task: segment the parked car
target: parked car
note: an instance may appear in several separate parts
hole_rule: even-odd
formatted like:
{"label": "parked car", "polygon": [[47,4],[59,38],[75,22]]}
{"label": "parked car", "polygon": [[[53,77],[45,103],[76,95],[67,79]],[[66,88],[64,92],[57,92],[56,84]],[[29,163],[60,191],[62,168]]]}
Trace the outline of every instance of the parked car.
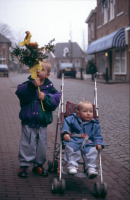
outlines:
{"label": "parked car", "polygon": [[58,68],[57,69],[57,78],[61,78],[63,70],[64,70],[64,76],[70,76],[76,78],[76,70],[72,63],[60,63]]}
{"label": "parked car", "polygon": [[0,75],[7,76],[8,78],[8,71],[9,73],[8,66],[5,64],[0,64]]}

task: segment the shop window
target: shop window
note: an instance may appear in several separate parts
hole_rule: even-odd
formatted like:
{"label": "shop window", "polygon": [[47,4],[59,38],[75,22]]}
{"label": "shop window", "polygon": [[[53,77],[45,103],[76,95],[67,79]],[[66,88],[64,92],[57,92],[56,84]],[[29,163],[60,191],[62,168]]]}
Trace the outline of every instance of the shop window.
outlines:
{"label": "shop window", "polygon": [[6,59],[5,50],[0,50],[0,59],[4,59],[5,60]]}
{"label": "shop window", "polygon": [[89,55],[88,58],[89,62],[91,59],[91,55]]}
{"label": "shop window", "polygon": [[117,49],[115,52],[115,74],[125,74],[126,72],[126,58],[125,49],[124,48],[122,49]]}
{"label": "shop window", "polygon": [[102,53],[97,53],[97,66],[96,66],[98,70],[99,73],[106,73],[106,66],[107,66],[106,62],[106,58],[104,52]]}
{"label": "shop window", "polygon": [[93,63],[94,61],[94,54],[92,54],[92,57],[91,55],[92,58]]}
{"label": "shop window", "polygon": [[115,0],[110,0],[110,20],[114,18],[114,10]]}

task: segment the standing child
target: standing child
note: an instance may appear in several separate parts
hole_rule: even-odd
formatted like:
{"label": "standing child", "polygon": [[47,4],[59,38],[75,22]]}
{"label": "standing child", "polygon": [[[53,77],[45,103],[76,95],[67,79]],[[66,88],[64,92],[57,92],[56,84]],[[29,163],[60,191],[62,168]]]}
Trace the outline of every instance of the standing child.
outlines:
{"label": "standing child", "polygon": [[100,133],[101,129],[98,123],[98,121],[93,118],[93,107],[91,103],[87,101],[84,100],[79,103],[77,110],[77,114],[75,113],[71,114],[69,117],[65,118],[61,132],[61,134],[63,138],[63,142],[66,144],[65,149],[64,155],[64,159],[67,163],[67,165],[70,174],[77,174],[78,164],[77,162],[80,160],[81,156],[81,152],[83,157],[85,165],[85,168],[89,178],[91,179],[97,176],[99,174],[96,170],[96,166],[97,150],[101,150],[104,146],[103,139],[102,135]]}
{"label": "standing child", "polygon": [[[45,164],[46,159],[47,137],[47,125],[52,123],[53,118],[52,113],[58,105],[60,101],[61,93],[56,90],[53,86],[52,82],[48,78],[50,74],[51,68],[51,64],[44,59],[41,63],[42,67],[41,71],[37,70],[37,78],[34,80],[29,77],[29,80],[19,85],[17,89],[16,94],[20,101],[21,110],[20,111],[19,116],[21,120],[22,128],[22,134],[19,149],[19,153],[18,157],[20,162],[20,169],[17,176],[23,177],[27,177],[27,170],[29,166],[33,163],[33,167],[32,171],[42,176],[46,176],[48,175],[47,171],[43,167],[44,162]],[[43,110],[41,104],[41,100],[43,104],[44,110]],[[38,91],[38,87],[40,87],[40,91]]]}

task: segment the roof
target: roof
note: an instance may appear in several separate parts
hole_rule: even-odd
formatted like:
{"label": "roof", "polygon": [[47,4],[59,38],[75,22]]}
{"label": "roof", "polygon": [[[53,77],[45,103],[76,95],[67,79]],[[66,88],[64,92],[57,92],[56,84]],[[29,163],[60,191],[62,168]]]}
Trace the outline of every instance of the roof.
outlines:
{"label": "roof", "polygon": [[69,42],[67,43],[58,43],[55,45],[55,49],[54,54],[56,58],[65,58],[66,56],[64,55],[65,51],[66,51],[68,50],[70,54],[71,50],[71,45],[72,47],[72,55],[73,59],[75,57],[82,57],[83,53],[84,53],[80,47],[76,42]]}
{"label": "roof", "polygon": [[11,41],[3,35],[1,33],[0,36],[0,42],[9,43],[11,44]]}
{"label": "roof", "polygon": [[96,13],[97,12],[96,9],[96,7],[93,11],[92,9],[86,20],[85,19],[85,23],[88,23],[92,16],[92,14]]}

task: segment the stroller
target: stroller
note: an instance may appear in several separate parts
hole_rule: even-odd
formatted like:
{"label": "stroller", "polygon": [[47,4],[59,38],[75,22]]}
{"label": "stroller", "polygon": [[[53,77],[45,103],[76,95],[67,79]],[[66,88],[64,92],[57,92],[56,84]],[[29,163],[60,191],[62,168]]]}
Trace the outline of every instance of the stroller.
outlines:
{"label": "stroller", "polygon": [[[59,191],[59,192],[63,194],[65,191],[65,181],[66,180],[62,179],[62,174],[70,175],[71,176],[75,176],[81,178],[88,178],[88,177],[85,170],[84,160],[83,162],[80,161],[77,163],[83,165],[83,171],[82,173],[78,173],[71,175],[67,172],[63,170],[64,162],[65,162],[63,158],[62,160],[62,154],[64,154],[64,150],[65,146],[62,141],[62,139],[60,136],[60,140],[58,143],[58,135],[59,125],[61,130],[61,128],[65,117],[67,117],[72,113],[76,113],[77,107],[78,105],[67,101],[66,108],[66,113],[63,113],[63,95],[64,77],[64,73],[62,73],[62,77],[61,94],[62,92],[61,100],[59,106],[57,121],[56,131],[54,147],[53,161],[49,160],[48,161],[48,171],[50,172],[53,170],[56,174],[58,171],[59,176],[59,180],[58,181],[55,177],[52,183],[52,192],[55,193]],[[100,194],[103,198],[104,197],[107,195],[107,185],[104,181],[103,183],[102,167],[101,156],[101,152],[99,149],[98,153],[99,159],[99,166],[97,166],[97,170],[99,168],[97,177],[101,176],[101,184],[97,183],[99,182],[94,183],[93,189],[93,193],[95,197],[98,197]],[[97,97],[96,76],[97,78],[98,73],[96,73],[95,76],[95,82],[94,97],[93,112],[93,116],[94,118],[98,118],[98,114]]]}

